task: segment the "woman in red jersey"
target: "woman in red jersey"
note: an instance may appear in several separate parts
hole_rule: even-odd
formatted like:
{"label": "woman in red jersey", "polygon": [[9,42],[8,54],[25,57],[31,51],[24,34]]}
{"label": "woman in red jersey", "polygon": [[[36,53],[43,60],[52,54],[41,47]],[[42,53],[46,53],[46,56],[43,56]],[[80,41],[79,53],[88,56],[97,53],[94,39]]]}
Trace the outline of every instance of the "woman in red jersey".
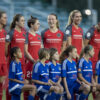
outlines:
{"label": "woman in red jersey", "polygon": [[4,28],[7,22],[7,16],[5,12],[4,11],[0,11],[0,100],[2,100],[2,96],[3,92],[2,94],[3,90],[3,87],[2,86],[8,72],[7,71],[7,66],[5,52],[5,44],[6,32]]}
{"label": "woman in red jersey", "polygon": [[66,28],[65,32],[67,36],[67,45],[72,45],[76,47],[77,49],[78,55],[79,55],[82,49],[83,45],[83,31],[81,27],[79,25],[82,19],[82,16],[80,11],[78,10],[74,10],[70,13],[68,21],[68,24]]}
{"label": "woman in red jersey", "polygon": [[44,30],[45,31],[42,31],[41,35],[44,47],[45,48],[56,48],[58,51],[58,53],[62,53],[60,52],[63,51],[65,49],[66,45],[66,34],[65,36],[64,32],[62,32],[59,28],[59,24],[58,19],[56,15],[52,13],[53,14],[48,15],[48,19],[47,17],[49,28]]}

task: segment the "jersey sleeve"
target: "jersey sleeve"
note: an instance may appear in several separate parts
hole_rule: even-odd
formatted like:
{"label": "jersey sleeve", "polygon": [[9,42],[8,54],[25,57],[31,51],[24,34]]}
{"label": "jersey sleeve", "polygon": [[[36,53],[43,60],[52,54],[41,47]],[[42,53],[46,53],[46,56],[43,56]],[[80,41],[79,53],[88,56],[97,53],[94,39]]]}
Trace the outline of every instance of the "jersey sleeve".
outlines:
{"label": "jersey sleeve", "polygon": [[66,70],[67,62],[67,60],[63,60],[65,61],[63,62],[61,68],[62,66],[61,71],[61,75],[62,77],[66,77],[66,72],[67,68]]}
{"label": "jersey sleeve", "polygon": [[28,44],[29,41],[28,38],[29,33],[26,33],[25,40],[25,44]]}
{"label": "jersey sleeve", "polygon": [[97,62],[95,70],[95,74],[99,76],[100,74],[100,70],[99,72],[100,68],[100,61],[98,62]]}
{"label": "jersey sleeve", "polygon": [[78,69],[78,73],[82,73],[82,70],[84,59],[80,59],[79,63],[78,61],[78,67],[77,65]]}
{"label": "jersey sleeve", "polygon": [[10,66],[9,75],[9,79],[15,79],[16,73],[16,64],[15,63],[11,63]]}
{"label": "jersey sleeve", "polygon": [[66,27],[65,33],[67,37],[71,36],[72,34],[72,25],[70,25]]}
{"label": "jersey sleeve", "polygon": [[40,68],[40,64],[38,62],[34,67],[32,75],[32,79],[35,80],[39,80],[40,71],[38,70],[42,70]]}
{"label": "jersey sleeve", "polygon": [[85,40],[86,39],[90,40],[94,34],[94,27],[92,27],[86,32],[85,36]]}
{"label": "jersey sleeve", "polygon": [[6,38],[6,42],[11,42],[13,37],[14,31],[15,30],[11,30],[8,34],[7,32]]}

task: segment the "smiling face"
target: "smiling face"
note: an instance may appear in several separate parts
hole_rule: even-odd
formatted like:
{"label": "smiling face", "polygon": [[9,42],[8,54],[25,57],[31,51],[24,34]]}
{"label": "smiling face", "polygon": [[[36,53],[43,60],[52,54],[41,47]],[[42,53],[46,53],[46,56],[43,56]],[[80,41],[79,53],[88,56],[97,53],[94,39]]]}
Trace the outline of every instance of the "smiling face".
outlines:
{"label": "smiling face", "polygon": [[57,23],[58,21],[55,15],[49,15],[47,21],[48,19],[48,23],[49,27],[57,27]]}
{"label": "smiling face", "polygon": [[53,60],[58,61],[59,61],[59,56],[58,52],[59,51],[55,52],[52,58]]}
{"label": "smiling face", "polygon": [[82,16],[80,12],[76,12],[78,13],[75,13],[72,19],[74,24],[79,25],[81,23],[82,17]]}

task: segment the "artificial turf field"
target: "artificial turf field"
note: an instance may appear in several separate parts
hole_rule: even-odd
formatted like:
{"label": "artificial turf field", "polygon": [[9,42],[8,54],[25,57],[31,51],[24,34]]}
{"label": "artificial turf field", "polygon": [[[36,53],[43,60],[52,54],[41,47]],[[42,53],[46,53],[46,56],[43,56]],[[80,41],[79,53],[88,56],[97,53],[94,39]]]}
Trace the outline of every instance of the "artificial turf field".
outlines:
{"label": "artificial turf field", "polygon": [[[3,99],[1,100],[6,100],[5,91],[3,91]],[[88,100],[93,100],[92,97],[91,93]],[[23,94],[21,97],[21,100],[23,100]]]}

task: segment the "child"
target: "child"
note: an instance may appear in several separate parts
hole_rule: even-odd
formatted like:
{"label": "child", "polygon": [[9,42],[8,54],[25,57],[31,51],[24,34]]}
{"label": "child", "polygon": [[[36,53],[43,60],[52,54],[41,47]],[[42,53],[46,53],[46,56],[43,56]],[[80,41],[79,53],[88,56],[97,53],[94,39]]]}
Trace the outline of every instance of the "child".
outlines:
{"label": "child", "polygon": [[[48,58],[50,57],[48,49],[42,48],[41,50],[40,48],[38,55],[39,55],[39,59],[40,61],[36,63],[34,67],[32,76],[32,80],[35,84],[37,88],[37,94],[39,95],[40,99],[41,100],[48,100],[55,99],[53,98],[50,96],[49,95],[49,93],[51,92],[60,93],[59,88],[56,86],[52,85],[49,81],[49,68],[47,64],[45,64],[45,61],[50,59]],[[48,99],[48,95],[49,97]]]}
{"label": "child", "polygon": [[[59,61],[59,55],[57,49],[53,48],[51,48],[50,51],[50,62],[48,64],[49,68],[49,72],[50,82],[54,85],[59,87],[61,92],[62,94],[63,92],[63,87],[60,85],[61,81],[61,65],[58,63],[56,62]],[[54,94],[56,98],[56,100],[59,100],[60,99],[60,95],[58,95]]]}
{"label": "child", "polygon": [[[95,83],[93,77],[92,64],[93,63],[89,60],[92,56],[93,58],[94,53],[94,49],[91,45],[87,45],[84,49],[84,54],[83,52],[84,56],[79,60],[78,65],[78,76],[79,80],[83,81],[86,85],[87,84],[90,89],[89,91],[91,91],[92,88],[92,91],[96,91]],[[83,95],[81,94],[80,98],[83,98],[81,96]],[[87,96],[88,98],[88,95]]]}
{"label": "child", "polygon": [[[80,99],[79,97],[79,100],[85,100],[86,98],[87,93],[88,95],[88,87],[86,87],[86,85],[81,83],[77,78],[77,70],[75,61],[72,59],[75,59],[77,56],[77,49],[73,46],[68,46],[62,54],[61,53],[60,61],[62,65],[62,78],[65,91],[64,94],[64,99],[67,100],[74,100],[74,93],[78,93],[78,92],[82,91],[82,95]],[[85,97],[82,97],[83,96]]]}
{"label": "child", "polygon": [[20,48],[16,47],[12,47],[14,48],[11,48],[11,53],[10,54],[11,60],[9,72],[9,91],[11,95],[11,100],[20,100],[20,96],[21,92],[26,91],[30,91],[30,95],[28,96],[28,100],[34,100],[34,99],[36,88],[34,85],[29,85],[27,81],[25,80],[23,80],[23,72],[22,71],[20,59],[22,58],[22,54]]}

